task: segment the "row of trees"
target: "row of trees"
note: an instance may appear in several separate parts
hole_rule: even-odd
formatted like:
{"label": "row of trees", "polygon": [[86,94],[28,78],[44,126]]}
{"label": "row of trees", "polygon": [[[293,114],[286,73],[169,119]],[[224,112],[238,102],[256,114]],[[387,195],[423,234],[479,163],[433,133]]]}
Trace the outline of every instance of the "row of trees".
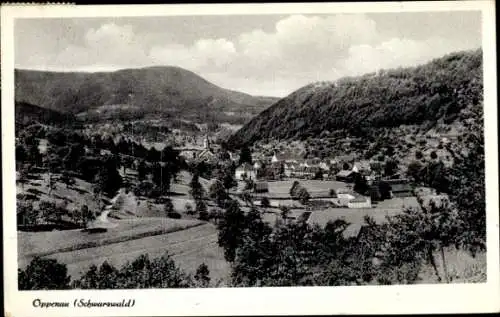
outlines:
{"label": "row of trees", "polygon": [[208,287],[212,286],[209,269],[205,263],[200,264],[193,276],[185,273],[177,266],[169,254],[165,254],[158,258],[150,259],[147,254],[142,255],[118,268],[115,267],[106,261],[99,266],[93,265],[78,278],[71,281],[66,265],[60,263],[56,260],[36,257],[30,262],[24,270],[18,269],[18,289],[23,290],[54,290],[77,289],[132,289],[155,288],[167,288]]}
{"label": "row of trees", "polygon": [[[341,219],[329,223],[323,228],[316,225],[312,226],[303,221],[287,221],[285,217],[272,226],[263,221],[260,212],[254,207],[248,213],[244,213],[235,202],[230,202],[219,224],[219,245],[223,247],[226,260],[232,263],[231,283],[235,286],[275,286],[342,285],[380,283],[386,284],[397,283],[411,283],[416,279],[423,257],[419,256],[422,252],[417,246],[408,245],[405,254],[394,251],[406,240],[405,227],[390,226],[391,239],[387,240],[389,227],[383,228],[368,218],[362,234],[356,237],[346,237],[343,232],[350,225]],[[388,240],[391,245],[387,246]]]}

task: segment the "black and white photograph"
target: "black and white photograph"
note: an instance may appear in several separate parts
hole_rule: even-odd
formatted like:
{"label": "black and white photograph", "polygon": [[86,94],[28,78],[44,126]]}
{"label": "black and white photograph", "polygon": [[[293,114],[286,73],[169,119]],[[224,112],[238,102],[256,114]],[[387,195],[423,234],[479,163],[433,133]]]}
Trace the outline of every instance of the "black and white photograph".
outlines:
{"label": "black and white photograph", "polygon": [[[487,238],[489,228],[498,231],[498,185],[495,95],[486,99],[485,87],[492,79],[484,60],[494,61],[494,47],[485,48],[485,8],[494,8],[493,2],[471,2],[461,10],[364,10],[321,10],[321,3],[291,10],[257,11],[259,5],[228,11],[187,11],[182,14],[120,14],[76,15],[77,10],[12,18],[9,36],[2,26],[2,41],[11,41],[9,83],[2,82],[3,186],[14,202],[2,212],[11,216],[3,243],[12,243],[7,255],[13,263],[9,287],[29,295],[30,291],[153,290],[260,288],[269,290],[373,287],[463,285],[495,285],[498,294],[498,259],[489,262],[498,252],[498,242]],[[82,299],[70,296],[69,306],[128,307],[135,305],[136,297],[118,298],[99,304],[104,298]],[[44,299],[38,295],[27,302],[33,311],[40,307],[65,307],[58,296]]]}

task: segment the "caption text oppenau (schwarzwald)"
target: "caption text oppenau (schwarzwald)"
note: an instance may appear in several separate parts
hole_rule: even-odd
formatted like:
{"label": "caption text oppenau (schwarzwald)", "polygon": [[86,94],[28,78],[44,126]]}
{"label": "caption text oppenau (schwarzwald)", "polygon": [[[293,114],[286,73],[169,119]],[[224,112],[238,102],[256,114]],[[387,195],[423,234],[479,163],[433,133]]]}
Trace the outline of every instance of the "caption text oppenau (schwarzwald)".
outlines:
{"label": "caption text oppenau (schwarzwald)", "polygon": [[72,303],[68,302],[56,302],[44,301],[38,298],[33,300],[32,305],[37,308],[57,308],[74,307],[91,308],[98,307],[96,308],[111,307],[121,307],[126,308],[135,306],[135,299],[127,299],[129,300],[124,299],[120,301],[95,301],[88,299],[75,299]]}

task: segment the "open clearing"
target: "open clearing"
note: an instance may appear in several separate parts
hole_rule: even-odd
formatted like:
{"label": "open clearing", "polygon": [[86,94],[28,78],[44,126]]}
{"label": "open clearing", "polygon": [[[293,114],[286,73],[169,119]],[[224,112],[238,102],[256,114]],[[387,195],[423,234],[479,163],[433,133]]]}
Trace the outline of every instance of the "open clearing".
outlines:
{"label": "open clearing", "polygon": [[334,190],[347,187],[349,185],[343,182],[328,180],[312,180],[294,179],[289,180],[281,181],[271,181],[267,182],[269,193],[258,193],[253,195],[256,197],[261,197],[266,196],[270,198],[277,198],[284,199],[290,197],[289,193],[294,181],[299,181],[300,185],[307,189],[311,196],[312,197],[330,197],[330,190]]}
{"label": "open clearing", "polygon": [[[486,282],[486,252],[480,252],[474,257],[469,253],[463,250],[458,250],[453,247],[445,248],[445,257],[449,276],[451,279],[451,283],[477,283]],[[428,284],[439,283],[435,274],[434,270],[430,264],[424,264],[421,269],[418,277],[417,284]],[[444,277],[443,263],[439,252],[435,252],[435,260],[441,277]]]}
{"label": "open clearing", "polygon": [[[142,254],[148,254],[150,258],[158,257],[168,251],[177,265],[187,273],[194,274],[195,270],[203,262],[209,267],[211,279],[215,282],[221,280],[223,285],[229,273],[229,264],[224,260],[223,251],[217,244],[217,231],[214,225],[206,223],[201,225],[179,231],[137,239],[69,252],[61,252],[48,256],[68,265],[68,273],[74,278],[79,276],[93,264],[99,265],[106,261],[114,266],[119,267],[128,261],[132,261]],[[27,263],[26,259],[19,259],[20,266],[24,267]]]}
{"label": "open clearing", "polygon": [[131,218],[129,219],[115,220],[111,222],[118,224],[116,227],[108,228],[108,232],[98,233],[89,233],[85,232],[80,229],[72,230],[41,232],[18,232],[18,250],[20,258],[29,260],[33,257],[37,255],[43,256],[61,252],[78,250],[91,247],[95,247],[140,238],[147,236],[163,234],[188,228],[202,224],[202,222],[197,220],[190,220],[163,218]]}

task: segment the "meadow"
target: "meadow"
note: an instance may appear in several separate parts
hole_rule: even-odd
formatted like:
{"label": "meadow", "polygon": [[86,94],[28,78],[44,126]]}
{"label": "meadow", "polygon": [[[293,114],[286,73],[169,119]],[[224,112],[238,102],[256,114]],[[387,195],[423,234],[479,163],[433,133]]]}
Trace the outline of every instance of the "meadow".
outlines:
{"label": "meadow", "polygon": [[[188,273],[194,274],[196,269],[200,264],[205,263],[210,271],[210,276],[214,282],[219,281],[224,284],[229,273],[229,265],[224,259],[223,253],[217,244],[217,231],[214,225],[207,223],[168,233],[146,237],[72,251],[55,253],[49,256],[67,265],[69,274],[74,278],[79,276],[93,264],[100,265],[105,261],[117,267],[121,266],[128,261],[132,261],[140,255],[147,254],[151,258],[159,257],[167,251],[181,269]],[[19,263],[22,268],[29,263],[27,258],[20,258]]]}

